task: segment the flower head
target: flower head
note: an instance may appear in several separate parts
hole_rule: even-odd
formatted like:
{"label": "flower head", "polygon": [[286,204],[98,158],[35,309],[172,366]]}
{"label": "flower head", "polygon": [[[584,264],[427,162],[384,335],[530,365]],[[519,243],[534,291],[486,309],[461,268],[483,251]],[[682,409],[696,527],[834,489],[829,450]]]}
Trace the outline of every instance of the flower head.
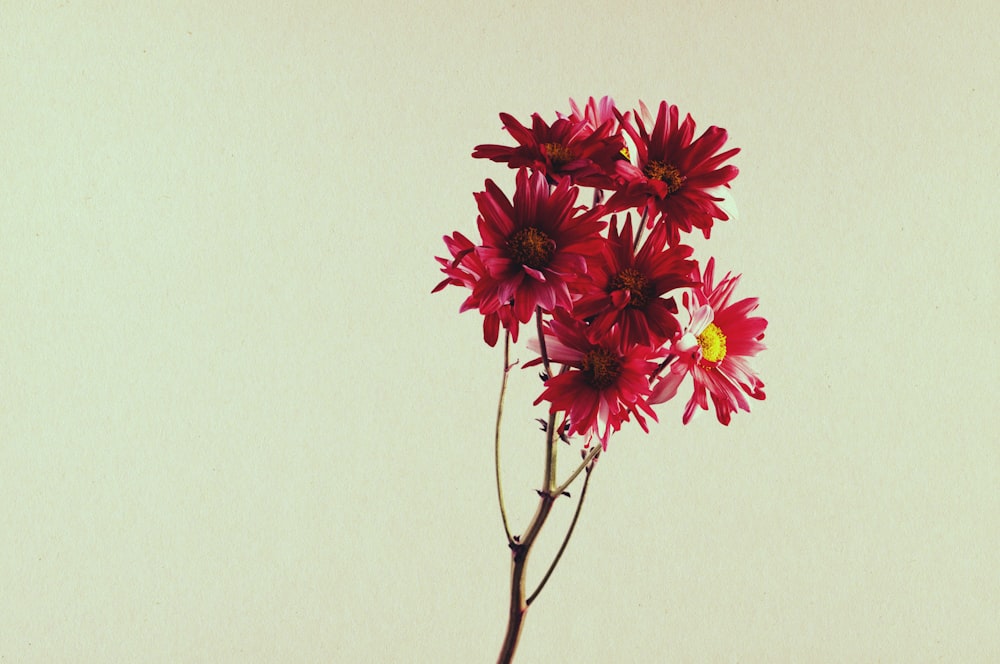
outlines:
{"label": "flower head", "polygon": [[542,173],[553,183],[567,179],[574,184],[604,188],[611,188],[610,174],[625,142],[620,134],[611,132],[611,122],[595,128],[586,121],[563,117],[558,119],[550,126],[537,113],[532,115],[532,128],[528,129],[509,114],[501,113],[500,117],[506,129],[519,145],[513,147],[490,144],[476,145],[472,157],[486,158],[496,162],[508,163],[511,168],[527,167]]}
{"label": "flower head", "polygon": [[690,315],[690,322],[670,348],[677,359],[654,387],[651,403],[661,403],[673,397],[685,376],[692,375],[694,391],[684,410],[683,423],[688,424],[697,406],[706,411],[710,395],[720,422],[726,426],[737,409],[749,411],[748,396],[758,400],[764,400],[764,384],[749,366],[748,359],[764,349],[763,338],[767,323],[764,318],[749,315],[758,307],[758,298],[748,298],[733,302],[729,302],[739,279],[728,274],[714,287],[714,258],[709,260],[702,278],[702,285],[683,298],[683,303]]}
{"label": "flower head", "polygon": [[[565,412],[569,420],[568,433],[586,435],[588,444],[595,435],[605,449],[611,433],[620,429],[622,423],[634,415],[644,431],[649,432],[642,412],[657,420],[648,402],[651,391],[649,377],[663,353],[647,346],[625,343],[615,328],[598,341],[592,340],[585,323],[560,310],[556,312],[544,329],[546,351],[549,361],[564,364],[569,369],[546,380],[545,389],[535,402],[547,401],[551,403],[550,412]],[[541,348],[537,342],[528,342],[535,350]]]}
{"label": "flower head", "polygon": [[520,169],[516,177],[516,188],[512,204],[492,180],[486,180],[486,190],[475,195],[480,211],[478,222],[482,243],[475,251],[486,272],[472,290],[482,313],[487,316],[511,304],[514,320],[527,323],[537,305],[547,312],[572,306],[571,287],[588,271],[588,258],[598,252],[603,241],[599,233],[607,223],[595,220],[596,211],[580,212],[582,208],[574,207],[578,191],[564,179],[551,191],[544,176],[537,172],[529,176],[526,169]]}
{"label": "flower head", "polygon": [[739,147],[720,152],[728,136],[724,129],[713,126],[694,139],[695,123],[689,114],[680,123],[678,107],[661,102],[651,134],[647,129],[643,116],[649,121],[650,115],[644,104],[632,123],[623,118],[622,127],[634,142],[636,149],[636,164],[624,160],[616,162],[616,174],[622,183],[608,202],[608,207],[617,211],[635,207],[646,211],[649,226],[661,220],[668,228],[668,241],[671,245],[679,242],[679,233],[699,228],[708,239],[714,219],[727,220],[729,215],[717,204],[724,199],[716,195],[719,187],[726,186],[739,172],[734,165],[722,165],[726,160],[739,152]]}
{"label": "flower head", "polygon": [[588,286],[584,288],[582,298],[574,304],[574,315],[579,318],[592,318],[591,325],[594,334],[604,334],[613,324],[620,327],[623,340],[627,343],[657,346],[672,339],[679,331],[679,324],[676,318],[677,306],[673,297],[662,297],[673,290],[696,285],[691,276],[697,264],[688,258],[693,250],[684,244],[666,248],[667,230],[661,225],[657,226],[647,238],[639,250],[635,251],[631,219],[628,215],[622,233],[618,233],[617,220],[613,218],[608,239],[604,246],[600,259],[593,262]]}
{"label": "flower head", "polygon": [[[479,287],[480,283],[488,273],[484,264],[475,251],[475,245],[461,233],[456,232],[451,236],[444,236],[444,243],[451,254],[452,258],[436,257],[446,278],[436,285],[432,292],[438,292],[450,284],[471,289],[473,291],[460,306],[460,312],[480,308],[482,297],[492,302],[496,297],[496,282],[488,280],[484,287]],[[505,303],[485,315],[483,321],[484,339],[488,345],[495,346],[497,342],[501,323],[509,331],[514,342],[518,340],[518,322],[513,314],[513,306],[509,303]]]}

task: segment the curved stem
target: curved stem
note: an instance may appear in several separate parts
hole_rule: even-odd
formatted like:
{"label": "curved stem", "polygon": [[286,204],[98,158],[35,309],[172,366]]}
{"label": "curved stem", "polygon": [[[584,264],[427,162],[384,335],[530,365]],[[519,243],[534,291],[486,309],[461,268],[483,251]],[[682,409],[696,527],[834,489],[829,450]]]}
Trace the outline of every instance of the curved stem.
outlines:
{"label": "curved stem", "polygon": [[562,484],[554,491],[555,495],[561,495],[584,469],[586,469],[591,462],[601,453],[602,449],[600,446],[594,446],[583,461],[564,483]]}
{"label": "curved stem", "polygon": [[[507,628],[498,659],[498,664],[508,664],[513,658],[521,633],[528,604],[525,598],[525,572],[531,549],[547,518],[558,493],[554,494],[548,489],[538,491],[540,499],[538,507],[523,537],[514,539],[510,546],[512,554],[511,587]],[[551,469],[555,446],[554,442],[555,414],[551,412],[546,429],[546,483],[551,476]]]}
{"label": "curved stem", "polygon": [[509,545],[514,543],[514,539],[510,529],[506,511],[501,479],[500,452],[500,433],[504,400],[510,367],[509,361],[510,339],[510,332],[505,330],[504,347],[504,364],[502,382],[498,402],[495,429],[495,468],[498,499],[505,534]]}
{"label": "curved stem", "polygon": [[[567,546],[570,539],[574,531],[586,494],[593,467],[592,464],[587,467],[585,478],[574,514],[566,534],[560,547],[548,569],[536,589],[526,600],[526,604],[530,606],[543,589],[554,570]],[[597,455],[594,455],[595,460]]]}

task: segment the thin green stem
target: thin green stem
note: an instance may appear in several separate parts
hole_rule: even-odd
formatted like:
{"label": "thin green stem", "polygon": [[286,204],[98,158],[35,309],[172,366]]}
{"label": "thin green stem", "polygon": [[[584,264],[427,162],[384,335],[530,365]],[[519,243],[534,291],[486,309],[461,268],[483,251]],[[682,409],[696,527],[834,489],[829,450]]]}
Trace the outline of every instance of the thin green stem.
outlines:
{"label": "thin green stem", "polygon": [[574,514],[566,534],[558,551],[548,569],[536,589],[526,600],[526,605],[530,606],[535,599],[543,589],[563,554],[574,531],[586,494],[593,468],[592,464],[587,467],[585,478]]}
{"label": "thin green stem", "polygon": [[563,484],[558,487],[554,492],[556,496],[561,495],[572,483],[581,472],[586,469],[589,464],[601,453],[602,448],[599,444],[593,448],[591,450],[582,462]]}
{"label": "thin green stem", "polygon": [[504,400],[510,367],[509,359],[510,343],[510,332],[506,330],[504,340],[504,362],[502,382],[498,402],[495,429],[495,461],[496,483],[499,505],[506,537],[509,545],[515,542],[509,526],[501,480],[500,443],[500,434]]}
{"label": "thin green stem", "polygon": [[[554,443],[555,423],[555,412],[550,412],[546,433],[546,454],[543,485],[543,491],[551,493],[556,483],[556,466],[557,448]],[[536,306],[536,324],[539,341],[540,352],[547,380],[552,377],[551,368],[543,331],[542,309]]]}

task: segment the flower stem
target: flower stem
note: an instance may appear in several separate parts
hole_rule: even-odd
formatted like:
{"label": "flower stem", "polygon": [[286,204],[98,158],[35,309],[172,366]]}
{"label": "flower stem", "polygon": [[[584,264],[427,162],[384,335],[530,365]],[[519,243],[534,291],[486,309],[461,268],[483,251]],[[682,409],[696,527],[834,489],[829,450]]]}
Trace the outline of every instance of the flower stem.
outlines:
{"label": "flower stem", "polygon": [[634,240],[633,247],[633,251],[637,252],[642,234],[645,228],[648,215],[648,207],[643,209]]}
{"label": "flower stem", "polygon": [[557,495],[561,495],[577,477],[581,471],[587,468],[590,463],[601,453],[603,447],[595,446],[584,459],[583,461],[564,483],[557,488],[554,492]]}
{"label": "flower stem", "polygon": [[[519,641],[528,607],[538,595],[549,578],[567,545],[579,515],[593,463],[602,448],[597,447],[589,453],[583,462],[563,485],[557,485],[557,446],[555,442],[557,412],[551,411],[549,415],[545,432],[545,464],[542,489],[538,490],[539,502],[536,511],[522,537],[508,535],[512,558],[511,567],[510,596],[507,628],[498,658],[498,664],[509,664],[512,660]],[[526,571],[529,555],[555,501],[584,469],[588,471],[578,504],[568,531],[556,556],[546,572],[540,584],[530,596],[526,596]],[[536,316],[541,356],[547,376],[552,376],[543,333],[541,308],[536,308]],[[497,454],[497,467],[499,470],[499,458]],[[499,412],[497,428],[499,432]]]}
{"label": "flower stem", "polygon": [[[550,512],[558,493],[554,493],[547,487],[539,492],[539,503],[535,513],[523,537],[514,537],[510,547],[512,553],[511,586],[507,628],[498,659],[498,664],[509,664],[512,660],[520,637],[527,608],[525,574],[528,559],[533,545]],[[547,485],[552,476],[552,469],[554,454],[555,413],[550,413],[546,430],[546,457],[545,480]]]}
{"label": "flower stem", "polygon": [[495,429],[495,461],[496,483],[499,505],[505,533],[509,546],[515,542],[510,529],[506,511],[501,479],[500,452],[500,432],[504,400],[510,368],[509,358],[510,342],[510,332],[506,330],[504,341],[504,365],[502,381],[498,402]]}
{"label": "flower stem", "polygon": [[538,339],[542,361],[547,379],[552,377],[550,364],[547,352],[545,337],[543,332],[542,317],[542,311],[540,307],[536,307],[536,323]]}
{"label": "flower stem", "polygon": [[559,549],[548,569],[536,589],[526,600],[526,605],[530,605],[541,592],[554,570],[567,546],[575,528],[586,494],[593,466],[593,460],[596,460],[597,454],[592,454],[586,463],[586,474],[576,508],[567,532]]}

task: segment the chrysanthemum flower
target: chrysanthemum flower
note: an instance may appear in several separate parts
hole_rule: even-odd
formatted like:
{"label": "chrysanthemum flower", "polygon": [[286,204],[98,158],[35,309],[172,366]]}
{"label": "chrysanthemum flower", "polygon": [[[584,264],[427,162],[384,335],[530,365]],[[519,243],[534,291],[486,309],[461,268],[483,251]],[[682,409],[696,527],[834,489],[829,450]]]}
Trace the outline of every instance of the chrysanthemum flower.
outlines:
{"label": "chrysanthemum flower", "polygon": [[589,286],[583,287],[581,299],[574,303],[574,316],[582,319],[591,318],[592,335],[603,334],[614,325],[619,325],[623,342],[658,346],[675,337],[680,330],[676,316],[677,306],[673,298],[662,296],[676,289],[693,286],[692,272],[698,267],[693,260],[687,260],[693,250],[684,244],[666,248],[667,230],[659,224],[646,239],[639,251],[635,252],[632,224],[628,215],[622,232],[618,233],[617,218],[613,220],[600,260],[593,261]]}
{"label": "chrysanthemum flower", "polygon": [[758,307],[758,298],[748,298],[731,303],[730,299],[739,279],[728,274],[714,287],[714,257],[705,267],[701,286],[693,289],[691,298],[686,293],[683,302],[690,315],[690,322],[670,349],[677,359],[654,387],[650,403],[660,403],[673,398],[685,376],[692,375],[694,391],[684,410],[683,424],[690,422],[696,407],[708,410],[708,395],[712,399],[718,420],[726,426],[737,409],[749,411],[748,396],[758,400],[764,400],[764,384],[749,366],[748,359],[764,349],[763,339],[767,320],[749,315]]}
{"label": "chrysanthemum flower", "polygon": [[[564,364],[569,369],[546,379],[545,389],[535,402],[547,401],[551,403],[550,412],[565,412],[569,420],[568,433],[586,435],[587,445],[596,435],[605,450],[611,433],[619,429],[633,414],[644,431],[649,431],[642,412],[657,420],[648,402],[651,391],[649,377],[664,353],[646,346],[624,343],[616,327],[598,341],[591,340],[586,323],[561,310],[557,312],[544,328],[546,352],[550,362]],[[528,344],[537,351],[540,347],[536,339]],[[536,364],[541,360],[534,360],[527,365]]]}
{"label": "chrysanthemum flower", "polygon": [[[473,291],[460,306],[460,312],[480,308],[480,299],[484,297],[496,299],[496,282],[491,282],[492,292],[489,286],[476,290],[480,282],[487,273],[486,267],[475,251],[475,245],[461,233],[456,232],[451,236],[444,236],[445,245],[451,254],[451,258],[435,257],[442,266],[441,270],[446,276],[431,292],[437,292],[450,285],[468,288]],[[489,346],[496,346],[501,324],[509,331],[514,342],[518,340],[518,321],[514,318],[512,305],[507,303],[488,314],[484,315],[483,324],[484,339]]]}
{"label": "chrysanthemum flower", "polygon": [[473,158],[486,158],[496,162],[507,163],[512,168],[526,167],[544,173],[553,184],[568,178],[572,184],[602,188],[611,188],[610,175],[625,143],[620,134],[611,132],[611,122],[595,128],[584,122],[564,117],[556,120],[550,127],[537,113],[532,115],[532,126],[530,130],[509,114],[501,113],[500,117],[506,129],[517,142],[517,147],[486,144],[475,146]]}
{"label": "chrysanthemum flower", "polygon": [[588,258],[598,253],[603,242],[600,232],[607,223],[594,220],[599,211],[591,210],[577,215],[583,208],[573,207],[579,191],[564,180],[551,191],[544,176],[537,172],[529,176],[527,169],[521,169],[516,176],[516,188],[512,204],[492,180],[486,180],[486,191],[475,194],[480,210],[478,225],[483,244],[474,249],[488,274],[477,283],[473,291],[482,313],[487,316],[512,303],[514,319],[523,323],[529,321],[537,305],[546,312],[573,306],[570,288],[588,271]]}
{"label": "chrysanthemum flower", "polygon": [[652,132],[648,132],[642,116],[651,118],[644,104],[632,123],[623,120],[622,128],[636,144],[636,164],[622,160],[616,163],[616,173],[622,183],[608,202],[609,209],[620,210],[635,208],[646,211],[648,224],[652,226],[661,219],[668,227],[668,242],[675,245],[679,240],[679,233],[699,228],[708,239],[714,219],[727,220],[729,215],[717,204],[724,199],[716,194],[719,187],[726,186],[739,172],[734,165],[722,165],[726,160],[739,152],[739,147],[719,152],[727,139],[727,131],[714,125],[694,140],[695,124],[689,114],[680,124],[678,107],[661,102]]}
{"label": "chrysanthemum flower", "polygon": [[573,121],[585,123],[590,129],[595,130],[607,124],[611,135],[620,134],[620,117],[628,118],[632,112],[622,115],[615,105],[613,99],[609,96],[604,96],[599,100],[589,97],[587,103],[581,108],[574,99],[570,98],[569,103],[572,112],[568,115],[557,112],[559,118],[568,118]]}

